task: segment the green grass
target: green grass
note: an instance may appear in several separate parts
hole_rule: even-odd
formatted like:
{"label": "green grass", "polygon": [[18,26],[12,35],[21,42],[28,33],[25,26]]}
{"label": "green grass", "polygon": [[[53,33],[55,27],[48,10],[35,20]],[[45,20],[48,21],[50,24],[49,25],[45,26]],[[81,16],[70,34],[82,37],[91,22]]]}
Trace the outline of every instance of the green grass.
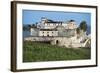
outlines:
{"label": "green grass", "polygon": [[47,61],[53,61],[68,60],[75,60],[86,59],[90,59],[91,56],[90,55],[91,51],[90,53],[90,48],[81,48],[75,49],[77,48],[71,48],[61,47],[54,45],[55,46],[45,43],[34,42],[28,41],[24,41],[23,44],[24,42],[23,47],[23,62],[32,62]]}

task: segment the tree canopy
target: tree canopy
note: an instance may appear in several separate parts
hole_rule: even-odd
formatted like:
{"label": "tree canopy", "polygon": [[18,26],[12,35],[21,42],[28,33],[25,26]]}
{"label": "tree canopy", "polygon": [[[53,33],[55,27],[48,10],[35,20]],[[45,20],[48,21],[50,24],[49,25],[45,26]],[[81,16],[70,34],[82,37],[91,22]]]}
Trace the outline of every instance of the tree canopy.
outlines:
{"label": "tree canopy", "polygon": [[87,31],[87,25],[86,21],[82,21],[77,29],[76,28],[77,34],[80,34],[82,29],[84,32]]}
{"label": "tree canopy", "polygon": [[76,30],[78,35],[79,33],[80,35],[80,28],[78,28]]}
{"label": "tree canopy", "polygon": [[86,21],[82,21],[79,26],[79,28],[85,32],[87,29],[87,25]]}

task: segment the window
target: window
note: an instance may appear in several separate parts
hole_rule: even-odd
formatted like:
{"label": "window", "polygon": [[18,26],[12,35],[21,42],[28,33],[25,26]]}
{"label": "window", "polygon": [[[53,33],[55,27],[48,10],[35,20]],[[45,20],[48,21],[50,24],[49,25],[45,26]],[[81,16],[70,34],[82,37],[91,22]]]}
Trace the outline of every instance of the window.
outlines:
{"label": "window", "polygon": [[50,36],[48,35],[47,35],[48,37]]}
{"label": "window", "polygon": [[44,30],[42,33],[43,37],[44,35]]}
{"label": "window", "polygon": [[52,31],[52,35],[53,37],[53,33]]}
{"label": "window", "polygon": [[48,31],[47,33],[49,33]]}
{"label": "window", "polygon": [[49,36],[49,32],[47,32],[47,36]]}

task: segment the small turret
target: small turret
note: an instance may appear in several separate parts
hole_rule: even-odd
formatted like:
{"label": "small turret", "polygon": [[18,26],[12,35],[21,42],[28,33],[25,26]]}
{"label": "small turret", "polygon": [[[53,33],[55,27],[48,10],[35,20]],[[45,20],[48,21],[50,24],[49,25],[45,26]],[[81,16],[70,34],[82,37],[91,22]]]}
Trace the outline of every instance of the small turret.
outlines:
{"label": "small turret", "polygon": [[46,21],[47,23],[47,18],[46,17],[42,17],[41,19],[41,23],[44,24]]}
{"label": "small turret", "polygon": [[76,29],[77,27],[75,20],[70,20],[69,22],[68,20],[67,27],[69,29]]}

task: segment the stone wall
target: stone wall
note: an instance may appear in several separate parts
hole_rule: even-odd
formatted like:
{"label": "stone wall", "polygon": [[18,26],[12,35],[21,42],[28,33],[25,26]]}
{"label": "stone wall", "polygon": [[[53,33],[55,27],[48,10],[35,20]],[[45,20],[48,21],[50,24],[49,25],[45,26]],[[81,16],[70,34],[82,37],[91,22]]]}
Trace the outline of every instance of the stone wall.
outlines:
{"label": "stone wall", "polygon": [[74,48],[81,47],[85,47],[89,46],[90,48],[91,44],[90,41],[92,40],[88,39],[82,43],[80,41],[82,40],[76,38],[78,37],[75,36],[73,37],[68,38],[66,37],[28,37],[23,39],[26,41],[40,41],[44,42],[47,41],[51,42],[51,45],[55,45],[69,47],[69,48],[74,47]]}
{"label": "stone wall", "polygon": [[66,37],[55,37],[57,38],[53,38],[53,40],[51,42],[52,45],[55,45],[68,47],[81,47],[83,45],[77,42],[77,38],[75,37],[68,38]]}

